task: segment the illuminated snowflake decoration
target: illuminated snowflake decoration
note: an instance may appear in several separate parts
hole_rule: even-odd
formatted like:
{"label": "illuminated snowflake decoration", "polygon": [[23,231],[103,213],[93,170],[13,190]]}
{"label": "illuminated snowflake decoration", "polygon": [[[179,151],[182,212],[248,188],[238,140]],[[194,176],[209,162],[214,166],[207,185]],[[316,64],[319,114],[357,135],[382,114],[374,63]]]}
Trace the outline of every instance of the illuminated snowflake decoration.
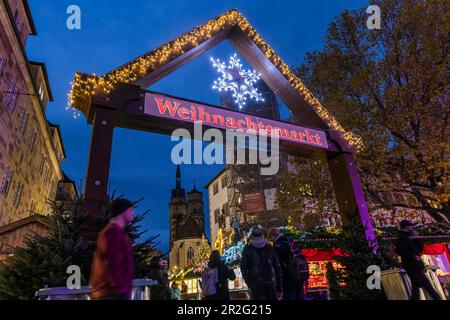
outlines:
{"label": "illuminated snowflake decoration", "polygon": [[257,88],[253,85],[260,80],[260,75],[254,70],[243,70],[239,59],[235,53],[230,59],[228,65],[218,59],[210,58],[213,65],[221,75],[219,79],[215,81],[212,88],[219,91],[232,91],[235,102],[241,110],[246,104],[247,98],[254,99],[257,101],[264,101],[262,94],[258,92]]}

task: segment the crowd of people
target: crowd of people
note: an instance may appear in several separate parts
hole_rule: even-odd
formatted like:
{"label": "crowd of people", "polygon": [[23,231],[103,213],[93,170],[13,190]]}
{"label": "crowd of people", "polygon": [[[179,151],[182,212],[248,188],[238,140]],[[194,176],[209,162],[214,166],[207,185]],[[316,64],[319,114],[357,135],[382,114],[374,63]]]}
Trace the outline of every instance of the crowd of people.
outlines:
{"label": "crowd of people", "polygon": [[[244,247],[240,263],[241,272],[252,300],[304,300],[304,289],[309,277],[308,263],[303,255],[292,239],[275,228],[270,229],[268,233],[268,239],[265,239],[262,226],[256,226],[249,232],[249,243]],[[126,300],[131,298],[132,286],[134,275],[133,253],[131,243],[125,231],[126,226],[134,219],[134,206],[132,202],[121,198],[113,201],[110,214],[111,218],[109,224],[99,233],[91,271],[90,283],[92,288],[91,297],[97,300]],[[424,275],[424,265],[420,258],[423,244],[417,237],[417,231],[414,224],[405,220],[400,223],[400,234],[396,246],[403,265],[412,283],[412,300],[419,300],[419,288],[425,289],[435,300],[441,299]],[[202,277],[201,284],[203,299],[208,300],[230,300],[230,295],[228,283],[236,278],[235,273],[223,262],[219,251],[215,250],[210,255],[209,261]],[[157,281],[157,285],[151,287],[151,300],[179,300],[182,293],[187,291],[183,282],[181,290],[175,281],[169,287],[168,261],[162,256],[152,258],[149,268],[149,278]]]}
{"label": "crowd of people", "polygon": [[244,280],[249,288],[252,300],[304,300],[304,287],[309,275],[307,261],[295,244],[292,239],[282,233],[276,228],[269,229],[269,237],[273,244],[272,246],[263,236],[263,229],[259,226],[255,226],[250,233],[250,242],[245,247],[243,251],[240,266]]}

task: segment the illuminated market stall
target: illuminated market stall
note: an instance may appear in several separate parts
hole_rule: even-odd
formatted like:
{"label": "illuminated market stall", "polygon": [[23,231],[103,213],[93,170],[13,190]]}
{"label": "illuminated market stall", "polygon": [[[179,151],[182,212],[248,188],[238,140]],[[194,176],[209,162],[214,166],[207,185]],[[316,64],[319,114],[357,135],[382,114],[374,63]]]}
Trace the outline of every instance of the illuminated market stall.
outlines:
{"label": "illuminated market stall", "polygon": [[[282,227],[281,231],[289,235],[301,249],[302,253],[308,261],[310,274],[305,290],[306,299],[330,299],[330,284],[328,280],[328,267],[332,266],[333,270],[345,270],[338,261],[340,257],[349,256],[339,245],[335,237],[342,231],[337,227],[318,227],[313,230],[302,230],[291,227]],[[443,298],[449,297],[450,287],[450,253],[449,249],[450,237],[449,233],[434,234],[435,230],[430,227],[421,227],[421,237],[425,243],[421,257],[427,269],[426,275],[437,291]],[[228,282],[232,299],[248,299],[248,289],[242,277],[239,267],[242,251],[246,244],[245,239],[234,244],[225,234],[217,243],[218,247],[222,254],[223,261],[236,272],[236,280]],[[399,258],[393,254],[393,258],[397,261],[397,266],[389,270],[381,271],[383,287],[388,299],[407,299],[410,291],[409,281],[404,272],[399,266]],[[201,270],[195,272],[192,268],[173,277],[171,281],[177,281],[183,292],[183,299],[200,299],[201,295]],[[393,244],[395,237],[395,229],[378,229],[379,241]],[[387,277],[391,277],[386,283]],[[422,298],[426,297],[422,293]]]}

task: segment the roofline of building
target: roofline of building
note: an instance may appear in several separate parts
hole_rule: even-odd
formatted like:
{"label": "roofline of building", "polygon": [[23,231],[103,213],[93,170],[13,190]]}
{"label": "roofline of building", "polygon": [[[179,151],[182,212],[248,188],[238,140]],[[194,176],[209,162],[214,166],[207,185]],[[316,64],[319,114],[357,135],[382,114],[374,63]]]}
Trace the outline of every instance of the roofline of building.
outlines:
{"label": "roofline of building", "polygon": [[78,198],[79,196],[77,186],[75,182],[71,179],[68,176],[64,171],[62,171],[64,179],[62,182],[67,183],[69,183],[73,185],[75,190],[76,197]]}
{"label": "roofline of building", "polygon": [[43,215],[33,215],[28,217],[0,227],[0,235],[1,235],[14,230],[18,228],[22,227],[28,224],[36,222],[43,225],[48,226],[48,224]]}
{"label": "roofline of building", "polygon": [[65,171],[63,171],[64,180],[63,181],[67,183],[70,183],[75,184],[75,182],[71,179],[69,178]]}
{"label": "roofline of building", "polygon": [[31,63],[29,64],[38,66],[42,68],[44,79],[46,85],[49,98],[50,99],[48,100],[53,102],[54,100],[50,84],[47,71],[46,64],[42,62],[30,61],[28,62]]}
{"label": "roofline of building", "polygon": [[37,35],[37,31],[35,25],[31,12],[30,6],[29,5],[28,0],[22,0],[22,2],[26,12],[27,18],[29,22],[31,29],[31,35]]}
{"label": "roofline of building", "polygon": [[224,168],[215,176],[202,188],[207,189],[208,189],[211,184],[221,175],[226,171],[226,167]]}
{"label": "roofline of building", "polygon": [[187,237],[174,239],[173,242],[178,241],[192,240],[197,239],[202,239],[201,235],[200,237]]}
{"label": "roofline of building", "polygon": [[194,188],[186,194],[189,194],[187,195],[192,194],[202,194],[204,193],[200,191],[195,188]]}
{"label": "roofline of building", "polygon": [[[54,124],[47,120],[49,127],[52,127],[56,129],[60,140],[60,142],[62,149],[64,158],[66,159],[67,156],[63,141],[62,137],[61,128],[60,130],[60,125]],[[64,173],[63,174],[64,176]]]}

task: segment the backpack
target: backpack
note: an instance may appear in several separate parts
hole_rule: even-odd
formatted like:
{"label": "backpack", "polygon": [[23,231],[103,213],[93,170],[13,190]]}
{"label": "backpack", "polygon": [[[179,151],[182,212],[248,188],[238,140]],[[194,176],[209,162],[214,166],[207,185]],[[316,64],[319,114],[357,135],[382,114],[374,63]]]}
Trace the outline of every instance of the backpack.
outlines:
{"label": "backpack", "polygon": [[277,255],[274,251],[272,252],[273,249],[269,244],[262,248],[256,248],[250,245],[248,250],[249,258],[249,273],[250,281],[254,284],[273,282],[276,278],[272,257]]}
{"label": "backpack", "polygon": [[218,268],[214,268],[210,269],[206,269],[202,277],[202,293],[203,297],[211,296],[217,294],[217,290],[216,285],[219,281],[219,279]]}
{"label": "backpack", "polygon": [[309,280],[309,266],[307,261],[305,257],[294,243],[292,240],[289,243],[291,253],[291,257],[288,266],[288,272],[291,277],[296,280],[305,281]]}

